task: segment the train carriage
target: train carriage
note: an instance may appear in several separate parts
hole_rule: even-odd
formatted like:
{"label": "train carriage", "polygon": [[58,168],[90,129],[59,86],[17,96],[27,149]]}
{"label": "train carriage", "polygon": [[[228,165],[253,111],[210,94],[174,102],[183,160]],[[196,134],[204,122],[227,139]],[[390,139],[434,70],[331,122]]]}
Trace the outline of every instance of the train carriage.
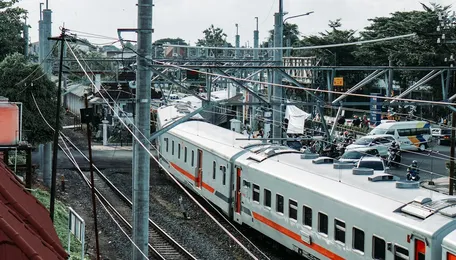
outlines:
{"label": "train carriage", "polygon": [[[366,169],[362,171],[344,168],[340,165],[311,159],[302,159],[303,155],[294,150],[276,145],[266,144],[256,140],[241,141],[244,136],[202,121],[199,116],[191,121],[182,123],[173,128],[159,138],[160,160],[180,181],[216,205],[234,221],[251,227],[301,255],[312,259],[451,259],[456,247],[454,231],[456,227],[456,198],[415,187],[411,189],[411,184],[398,182],[397,178],[387,173]],[[159,128],[165,126],[187,113],[182,107],[169,106],[158,109]]]}

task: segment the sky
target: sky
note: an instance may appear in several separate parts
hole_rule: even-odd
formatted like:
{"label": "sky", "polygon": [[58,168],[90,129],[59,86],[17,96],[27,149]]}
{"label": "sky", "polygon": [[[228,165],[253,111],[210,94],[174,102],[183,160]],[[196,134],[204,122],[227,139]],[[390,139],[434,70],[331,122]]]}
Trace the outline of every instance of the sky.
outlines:
{"label": "sky", "polygon": [[[278,11],[279,0],[154,0],[153,21],[153,41],[164,38],[174,38],[179,37],[194,45],[197,40],[204,37],[202,31],[212,25],[222,28],[227,35],[227,41],[234,43],[236,31],[235,23],[239,25],[239,31],[242,46],[253,46],[253,32],[255,28],[255,16],[259,19],[260,43],[267,38],[269,30],[273,28],[273,14]],[[343,29],[361,30],[369,24],[368,18],[388,16],[393,12],[400,11],[421,10],[420,1],[414,0],[284,0],[284,11],[289,13],[284,17],[296,15],[313,11],[311,15],[288,20],[288,22],[297,24],[302,35],[312,35],[328,29],[328,21],[342,18]],[[117,28],[136,28],[137,22],[137,1],[118,0],[48,0],[53,19],[52,36],[60,35],[59,27],[64,26],[70,30],[117,38]],[[19,6],[29,11],[30,36],[32,42],[38,41],[38,22],[40,18],[40,3],[46,0],[20,0]],[[106,39],[83,37],[92,42],[102,44],[112,42],[110,38]],[[456,6],[456,0],[432,0],[439,4]],[[124,39],[136,40],[136,35],[132,33],[123,34]]]}

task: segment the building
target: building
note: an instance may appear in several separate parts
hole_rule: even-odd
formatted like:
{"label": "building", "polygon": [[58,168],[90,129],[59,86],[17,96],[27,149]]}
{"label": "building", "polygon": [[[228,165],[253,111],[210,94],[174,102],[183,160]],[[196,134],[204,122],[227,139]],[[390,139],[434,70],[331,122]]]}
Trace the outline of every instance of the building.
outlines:
{"label": "building", "polygon": [[62,246],[55,230],[47,209],[34,197],[29,192],[25,190],[22,184],[1,160],[0,163],[0,259],[13,259],[17,260],[26,259],[68,259],[68,255]]}

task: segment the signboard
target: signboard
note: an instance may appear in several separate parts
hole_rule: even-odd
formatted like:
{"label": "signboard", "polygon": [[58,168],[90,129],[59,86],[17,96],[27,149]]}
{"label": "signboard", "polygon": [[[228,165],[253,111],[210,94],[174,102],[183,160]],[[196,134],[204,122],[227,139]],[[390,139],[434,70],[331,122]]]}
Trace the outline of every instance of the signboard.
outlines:
{"label": "signboard", "polygon": [[14,146],[18,145],[21,140],[21,108],[22,104],[11,103],[6,99],[4,100],[0,100],[0,146]]}
{"label": "signboard", "polygon": [[85,223],[83,219],[70,207],[69,208],[69,225],[68,246],[68,252],[70,252],[71,239],[71,235],[69,234],[72,234],[80,241],[82,246],[81,250],[82,254],[81,259],[84,259],[84,253],[85,233]]}
{"label": "signboard", "polygon": [[342,77],[335,77],[333,82],[333,86],[339,87],[344,86],[344,78]]}
{"label": "signboard", "polygon": [[381,94],[377,93],[371,93],[370,95],[375,97],[371,97],[370,102],[370,112],[371,110],[370,117],[370,123],[372,126],[376,126],[380,124],[381,122],[382,102],[384,101],[380,98],[381,96]]}

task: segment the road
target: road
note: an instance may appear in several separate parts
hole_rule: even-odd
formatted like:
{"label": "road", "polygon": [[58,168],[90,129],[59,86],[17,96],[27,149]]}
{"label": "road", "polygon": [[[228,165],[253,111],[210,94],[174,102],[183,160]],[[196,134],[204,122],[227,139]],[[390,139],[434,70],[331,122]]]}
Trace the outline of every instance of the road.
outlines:
{"label": "road", "polygon": [[[439,177],[448,176],[448,172],[446,169],[445,164],[449,159],[450,151],[450,147],[446,146],[436,145],[431,151],[419,152],[402,152],[402,164],[409,165],[411,164],[413,160],[416,160],[420,169],[421,169],[420,174],[421,180],[426,180]],[[391,173],[405,179],[406,173],[406,166],[402,165],[398,170],[394,168],[390,170]],[[436,174],[431,174],[425,171],[434,172]]]}

